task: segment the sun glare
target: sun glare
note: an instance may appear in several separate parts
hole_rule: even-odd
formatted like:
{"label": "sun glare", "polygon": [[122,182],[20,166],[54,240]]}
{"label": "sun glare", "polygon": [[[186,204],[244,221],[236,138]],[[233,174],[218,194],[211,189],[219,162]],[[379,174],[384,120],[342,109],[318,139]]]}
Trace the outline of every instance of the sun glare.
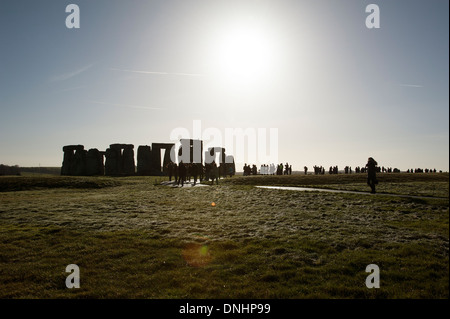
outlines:
{"label": "sun glare", "polygon": [[246,26],[242,26],[227,30],[218,42],[216,57],[216,63],[221,77],[228,81],[239,84],[253,84],[261,80],[269,74],[273,63],[273,50],[268,37],[263,30],[255,27]]}

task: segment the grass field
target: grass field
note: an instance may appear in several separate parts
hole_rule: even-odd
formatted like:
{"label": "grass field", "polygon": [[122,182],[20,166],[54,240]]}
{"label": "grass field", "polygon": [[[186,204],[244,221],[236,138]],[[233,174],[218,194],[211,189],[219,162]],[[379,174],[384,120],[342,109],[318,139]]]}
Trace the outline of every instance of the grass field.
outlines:
{"label": "grass field", "polygon": [[[306,192],[260,189],[256,185],[300,186],[348,190],[369,191],[364,174],[315,176],[311,175],[234,177],[209,187],[175,188],[159,185],[163,178],[149,177],[108,178],[68,177],[35,175],[0,178],[0,298],[449,298],[449,174],[403,174],[379,174],[378,195]],[[69,289],[65,287],[66,267],[69,263],[80,266],[81,289]],[[369,289],[365,286],[366,268],[371,263],[380,267],[380,289]],[[420,198],[387,196],[382,193],[424,196]]]}

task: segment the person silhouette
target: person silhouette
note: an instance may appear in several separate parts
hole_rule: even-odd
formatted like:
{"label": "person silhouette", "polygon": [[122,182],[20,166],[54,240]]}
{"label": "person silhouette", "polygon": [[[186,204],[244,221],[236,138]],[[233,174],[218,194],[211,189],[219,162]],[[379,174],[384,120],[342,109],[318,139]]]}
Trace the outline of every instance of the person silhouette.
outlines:
{"label": "person silhouette", "polygon": [[194,181],[193,186],[197,185],[196,184],[199,173],[199,165],[196,163],[192,163],[191,166],[191,173],[193,177]]}
{"label": "person silhouette", "polygon": [[376,192],[375,187],[376,183],[377,185],[378,183],[376,176],[377,162],[371,157],[369,157],[366,166],[368,174],[368,178],[367,183],[371,188],[371,193],[375,193]]}
{"label": "person silhouette", "polygon": [[211,164],[211,168],[210,175],[212,181],[211,185],[215,184],[214,183],[215,180],[217,185],[218,185],[219,174],[219,170],[214,160]]}
{"label": "person silhouette", "polygon": [[186,164],[183,163],[183,161],[180,161],[179,166],[178,172],[179,176],[179,179],[177,185],[179,185],[181,181],[181,185],[183,187],[186,180]]}

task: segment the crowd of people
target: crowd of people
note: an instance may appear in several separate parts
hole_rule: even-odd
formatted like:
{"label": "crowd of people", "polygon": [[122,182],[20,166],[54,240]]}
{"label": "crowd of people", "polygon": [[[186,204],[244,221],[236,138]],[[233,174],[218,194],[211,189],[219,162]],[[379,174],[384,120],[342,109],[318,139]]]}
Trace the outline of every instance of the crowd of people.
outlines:
{"label": "crowd of people", "polygon": [[[353,169],[352,168],[351,166],[345,166],[343,172],[344,174],[361,173],[367,173],[367,168],[366,166],[362,167],[358,166]],[[381,173],[400,173],[400,170],[397,168],[385,168],[384,166],[380,167],[376,166],[376,172]],[[314,174],[317,175],[324,175],[325,173],[325,168],[321,166],[316,166],[316,164],[313,168],[314,170]],[[339,172],[338,166],[330,166],[328,170],[329,175],[330,174],[338,174]],[[304,168],[304,173],[306,176],[308,172],[308,168],[306,165]],[[413,171],[416,172],[421,172],[420,168]],[[409,172],[413,172],[412,168],[411,170],[406,171],[409,173]],[[428,171],[432,172],[432,170]]]}
{"label": "crowd of people", "polygon": [[235,173],[231,165],[222,164],[218,165],[215,162],[203,164],[199,163],[185,163],[184,164],[182,160],[179,164],[173,162],[169,162],[166,166],[167,173],[169,177],[169,181],[172,181],[173,176],[176,185],[184,186],[184,183],[193,179],[193,185],[195,186],[198,180],[199,182],[206,181],[210,181],[210,180],[214,183],[218,184],[219,178],[222,177],[228,176],[232,177]]}
{"label": "crowd of people", "polygon": [[[313,168],[314,170],[314,174],[317,175],[324,175],[325,173],[325,168],[322,166],[316,166],[316,164]],[[330,174],[338,174],[338,166],[330,166],[328,172]],[[305,175],[307,175],[308,169],[307,165],[306,167],[305,165],[304,170]]]}
{"label": "crowd of people", "polygon": [[[243,170],[243,175],[245,176],[261,174],[262,175],[292,175],[292,166],[287,163],[284,166],[281,162],[279,165],[271,164],[270,165],[262,164],[258,173],[257,166],[253,164],[252,166],[245,164]],[[368,175],[367,182],[371,189],[371,193],[375,193],[378,182],[376,175],[377,172],[401,172],[397,169],[392,170],[392,168],[378,167],[378,163],[370,156],[366,165],[362,167],[357,166],[355,169],[355,173],[363,173],[367,172]],[[318,174],[325,175],[325,168],[321,166],[314,165],[314,175],[320,175]],[[339,174],[339,169],[337,165],[335,166],[330,166],[328,172],[330,174]],[[344,166],[344,174],[352,174],[353,172],[351,166]],[[307,175],[308,171],[308,167],[304,165],[304,174]]]}
{"label": "crowd of people", "polygon": [[252,166],[245,163],[245,164],[243,168],[243,174],[244,176],[255,175],[292,175],[292,166],[287,163],[284,165],[281,163],[277,165],[273,164],[265,164],[261,165],[259,170],[259,172],[257,167],[254,163]]}
{"label": "crowd of people", "polygon": [[[287,163],[284,165],[281,163],[277,165],[273,164],[268,165],[266,164],[261,165],[259,170],[256,165],[249,165],[245,163],[243,170],[243,176],[256,175],[292,175],[292,166]],[[329,175],[330,174],[339,174],[340,172],[338,166],[330,166],[328,170],[324,169],[326,167],[314,165],[313,168],[314,175],[324,175],[327,171]],[[353,170],[351,166],[345,166],[341,173],[348,174],[356,173],[357,174],[363,173],[367,173],[368,171],[367,165],[363,166],[356,166]],[[378,173],[398,173],[402,172],[397,168],[387,167],[382,166],[380,167],[376,166],[374,170]],[[405,172],[410,173],[435,173],[438,171],[435,169],[423,169],[418,168],[414,169],[409,169]],[[304,166],[304,174],[307,175],[309,170],[308,166]]]}
{"label": "crowd of people", "polygon": [[[415,169],[409,169],[408,168],[407,173],[437,173],[437,170],[435,169],[430,169],[426,168],[426,169],[417,168]],[[442,173],[442,170],[440,170],[439,173]]]}
{"label": "crowd of people", "polygon": [[[217,185],[220,177],[231,176],[235,174],[234,169],[230,166],[222,164],[218,165],[213,161],[212,163],[203,165],[202,164],[186,163],[181,162],[178,164],[170,162],[166,167],[170,182],[174,178],[176,184],[183,186],[185,182],[193,180],[193,185],[196,185],[197,181],[211,181]],[[356,166],[353,171],[352,166],[344,166],[343,174],[352,174],[353,172],[357,174],[364,173],[368,174],[367,184],[371,187],[371,192],[375,194],[375,188],[378,183],[376,176],[377,173],[400,173],[400,169],[388,167],[379,167],[377,162],[370,156],[366,165],[362,167]],[[246,162],[243,169],[243,176],[258,175],[292,175],[292,165],[281,163],[277,165],[273,164],[262,164],[259,169],[255,164],[249,165]],[[437,173],[436,169],[424,169],[417,168],[415,169],[408,169],[406,173]],[[313,168],[315,175],[324,175],[326,171],[324,167],[315,165]],[[338,165],[330,166],[328,170],[328,174],[339,174]],[[308,167],[304,165],[304,174],[308,175]]]}

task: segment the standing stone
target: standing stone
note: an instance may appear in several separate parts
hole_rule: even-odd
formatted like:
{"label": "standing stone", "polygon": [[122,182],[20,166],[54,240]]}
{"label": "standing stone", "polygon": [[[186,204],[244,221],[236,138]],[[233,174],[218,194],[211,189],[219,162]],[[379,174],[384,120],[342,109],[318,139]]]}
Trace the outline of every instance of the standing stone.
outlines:
{"label": "standing stone", "polygon": [[[167,166],[175,157],[175,144],[171,143],[152,143],[152,161],[151,159],[152,166],[152,170],[151,174],[157,176],[164,175],[167,170]],[[165,149],[165,154],[163,160],[163,164],[161,168],[161,149]]]}
{"label": "standing stone", "polygon": [[106,151],[105,174],[111,176],[127,176],[134,175],[135,173],[134,149],[134,145],[130,144],[111,144],[109,148]]}
{"label": "standing stone", "polygon": [[181,144],[178,153],[178,157],[179,161],[183,161],[183,163],[203,163],[203,143],[201,140],[187,139],[180,139]]}
{"label": "standing stone", "polygon": [[134,150],[134,146],[130,144],[129,144],[124,147],[123,153],[122,155],[123,159],[122,164],[123,162],[123,174],[127,176],[130,176],[135,175],[135,169]]}
{"label": "standing stone", "polygon": [[106,150],[105,157],[106,157],[105,164],[105,175],[110,176],[114,176],[119,175],[119,159],[120,153],[116,150],[118,149],[109,148]]}
{"label": "standing stone", "polygon": [[123,161],[122,150],[124,146],[124,144],[111,144],[110,147],[111,150],[114,150],[115,162],[114,174],[112,175],[123,175]]}
{"label": "standing stone", "polygon": [[72,176],[83,175],[85,174],[86,156],[86,152],[83,145],[69,145],[63,147],[64,156],[63,158],[63,162],[61,170],[61,175]]}
{"label": "standing stone", "polygon": [[86,175],[86,157],[87,151],[83,149],[77,149],[74,156],[75,158],[75,170],[74,175],[77,176],[82,176]]}
{"label": "standing stone", "polygon": [[152,156],[151,147],[149,146],[142,146],[142,145],[138,147],[137,154],[137,174],[141,176],[147,176],[151,175],[151,169],[152,161],[151,163]]}
{"label": "standing stone", "polygon": [[71,174],[70,170],[74,159],[74,154],[73,150],[68,150],[63,148],[64,152],[63,158],[63,162],[61,170],[61,175],[66,176],[70,176]]}
{"label": "standing stone", "polygon": [[86,159],[86,175],[91,176],[93,176],[104,175],[103,160],[103,156],[99,150],[97,149],[91,149],[87,152]]}

